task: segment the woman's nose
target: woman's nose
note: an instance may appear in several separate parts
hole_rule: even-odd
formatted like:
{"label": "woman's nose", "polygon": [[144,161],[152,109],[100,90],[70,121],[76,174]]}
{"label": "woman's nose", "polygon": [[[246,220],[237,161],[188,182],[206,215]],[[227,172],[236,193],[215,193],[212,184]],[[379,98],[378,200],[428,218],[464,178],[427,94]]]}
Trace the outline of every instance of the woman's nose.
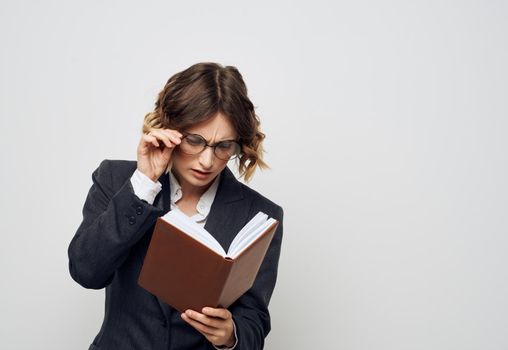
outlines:
{"label": "woman's nose", "polygon": [[212,147],[206,147],[200,154],[199,158],[199,162],[201,166],[205,169],[208,169],[212,167],[215,156],[214,151]]}

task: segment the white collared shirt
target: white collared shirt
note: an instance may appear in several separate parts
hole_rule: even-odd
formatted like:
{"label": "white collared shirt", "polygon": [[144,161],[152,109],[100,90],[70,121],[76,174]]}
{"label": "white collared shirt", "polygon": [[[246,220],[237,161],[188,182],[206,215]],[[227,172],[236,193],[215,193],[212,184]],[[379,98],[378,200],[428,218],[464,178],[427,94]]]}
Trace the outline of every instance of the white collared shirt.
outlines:
{"label": "white collared shirt", "polygon": [[[147,176],[136,168],[130,180],[136,196],[152,205],[155,198],[162,188],[162,184],[158,181],[154,182]],[[197,213],[189,218],[204,227],[218,188],[220,178],[220,174],[219,174],[208,189],[203,193],[198,202],[196,207]],[[171,171],[166,171],[170,177],[170,194],[171,210],[179,209],[176,203],[182,198],[183,193],[180,185],[176,178]],[[233,325],[235,337],[235,344],[230,348],[213,346],[217,349],[232,350],[236,347],[238,340],[235,322],[233,320]]]}
{"label": "white collared shirt", "polygon": [[[196,206],[197,213],[190,217],[192,220],[201,225],[204,226],[214,200],[217,190],[220,178],[220,173],[215,179],[208,189],[203,193],[198,202]],[[171,210],[179,209],[176,203],[182,198],[182,190],[180,184],[174,175],[170,170],[169,174],[170,178],[170,186],[171,192],[170,196],[171,200]]]}

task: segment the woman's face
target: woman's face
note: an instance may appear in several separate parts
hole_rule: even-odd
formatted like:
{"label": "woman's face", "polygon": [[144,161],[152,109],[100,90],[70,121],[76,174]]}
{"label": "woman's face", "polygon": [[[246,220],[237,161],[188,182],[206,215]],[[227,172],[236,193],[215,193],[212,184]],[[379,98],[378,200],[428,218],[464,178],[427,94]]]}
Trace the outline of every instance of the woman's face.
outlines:
{"label": "woman's face", "polygon": [[[196,155],[189,155],[182,152],[177,148],[172,156],[173,161],[172,170],[179,182],[182,188],[196,187],[205,189],[226,166],[228,161],[217,158],[212,147],[206,147],[202,152]],[[193,126],[185,130],[188,133],[201,135],[206,140],[209,145],[214,145],[220,141],[237,139],[237,134],[231,122],[222,113],[217,113],[214,117]]]}

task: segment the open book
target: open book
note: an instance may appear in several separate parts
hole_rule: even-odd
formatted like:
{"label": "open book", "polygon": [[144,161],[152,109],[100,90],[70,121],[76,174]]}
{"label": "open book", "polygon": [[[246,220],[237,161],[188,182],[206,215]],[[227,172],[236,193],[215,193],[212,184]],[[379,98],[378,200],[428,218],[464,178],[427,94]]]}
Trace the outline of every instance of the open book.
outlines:
{"label": "open book", "polygon": [[228,307],[251,287],[267,251],[279,222],[261,212],[256,215],[240,230],[231,243],[227,253],[211,234],[179,210],[171,210],[164,217],[158,217],[138,281],[139,285],[181,312],[191,309],[201,312],[204,306],[218,307]]}

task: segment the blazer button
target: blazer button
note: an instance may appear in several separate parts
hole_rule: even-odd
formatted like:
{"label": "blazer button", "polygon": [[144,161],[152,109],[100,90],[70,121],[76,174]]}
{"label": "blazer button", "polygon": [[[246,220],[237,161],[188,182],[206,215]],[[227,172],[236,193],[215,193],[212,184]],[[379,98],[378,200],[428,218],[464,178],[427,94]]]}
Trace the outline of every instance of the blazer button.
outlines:
{"label": "blazer button", "polygon": [[136,223],[136,218],[133,216],[131,216],[127,219],[129,219],[129,224],[132,225]]}
{"label": "blazer button", "polygon": [[143,208],[141,206],[137,206],[136,210],[136,214],[139,215],[141,215],[143,212]]}

